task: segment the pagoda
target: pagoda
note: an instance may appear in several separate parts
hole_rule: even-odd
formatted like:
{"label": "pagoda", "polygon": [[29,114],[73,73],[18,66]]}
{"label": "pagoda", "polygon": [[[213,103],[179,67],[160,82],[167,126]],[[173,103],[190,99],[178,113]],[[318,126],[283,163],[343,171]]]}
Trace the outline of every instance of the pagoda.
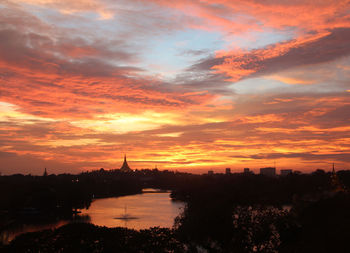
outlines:
{"label": "pagoda", "polygon": [[124,155],[124,161],[122,167],[121,166],[120,171],[125,172],[132,172],[132,170],[129,166],[126,159],[126,155]]}

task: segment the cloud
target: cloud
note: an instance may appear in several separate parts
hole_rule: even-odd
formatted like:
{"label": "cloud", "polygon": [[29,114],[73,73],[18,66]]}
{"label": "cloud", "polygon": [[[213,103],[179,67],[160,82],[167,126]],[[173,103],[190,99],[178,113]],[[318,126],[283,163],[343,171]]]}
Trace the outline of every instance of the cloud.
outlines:
{"label": "cloud", "polygon": [[[296,167],[304,169],[324,165],[333,160],[345,167],[349,168],[349,103],[348,64],[350,29],[348,12],[349,6],[346,1],[319,1],[315,4],[308,1],[183,1],[111,1],[85,0],[73,2],[33,0],[1,3],[0,12],[0,153],[0,168],[3,173],[25,172],[42,173],[44,166],[57,172],[104,168],[117,168],[121,165],[123,153],[127,153],[133,168],[153,167],[156,163],[167,169],[192,169],[260,167],[271,164],[273,158],[282,167]],[[163,50],[170,51],[177,41],[182,41],[194,28],[203,41],[215,34],[221,40],[212,48],[195,44],[190,39],[186,48],[181,54],[193,66],[181,65],[174,78],[160,79],[149,66],[157,65],[156,57],[150,62],[145,55]],[[249,86],[243,95],[232,83],[249,78],[245,84]],[[256,92],[256,81],[268,87],[261,92]],[[258,47],[253,45],[255,39],[259,40],[258,45],[270,45]],[[283,85],[278,82],[304,85]],[[245,43],[249,43],[249,47],[239,48]],[[277,84],[276,89],[268,88]]]}
{"label": "cloud", "polygon": [[[0,151],[15,154],[5,159],[3,164],[10,168],[11,161],[15,159],[33,161],[33,159],[42,160],[36,164],[42,166],[49,165],[53,168],[59,168],[54,163],[64,163],[65,168],[95,169],[100,167],[109,168],[115,168],[119,166],[122,160],[122,153],[127,152],[133,168],[152,167],[158,163],[162,169],[189,168],[195,170],[201,168],[222,168],[226,166],[237,168],[245,166],[256,168],[262,167],[274,160],[283,168],[303,168],[306,162],[312,162],[314,167],[306,166],[311,170],[317,167],[322,167],[331,160],[346,168],[349,163],[347,157],[350,153],[349,119],[345,117],[344,112],[348,110],[348,105],[344,105],[348,99],[346,94],[279,94],[249,97],[236,102],[235,108],[220,113],[221,122],[199,122],[205,115],[197,119],[195,113],[189,112],[188,117],[193,118],[191,122],[186,119],[174,119],[174,122],[149,130],[141,130],[123,133],[108,131],[103,131],[93,128],[78,126],[60,119],[49,123],[43,119],[24,119],[17,121],[5,117],[0,125],[0,141],[3,145]],[[266,104],[265,101],[277,101],[273,104]],[[177,116],[185,117],[181,111]],[[12,171],[22,171],[16,168]],[[8,131],[11,126],[12,132]]]}
{"label": "cloud", "polygon": [[328,161],[328,162],[336,160],[342,162],[350,163],[348,162],[350,162],[349,153],[350,152],[346,152],[344,153],[329,154],[325,154],[299,153],[292,153],[288,154],[284,153],[268,153],[250,156],[249,158],[258,159],[269,159],[273,160],[273,159],[294,158],[302,158],[303,160],[320,161]]}
{"label": "cloud", "polygon": [[108,19],[113,18],[114,14],[103,1],[95,0],[79,0],[72,2],[73,1],[61,0],[21,0],[16,3],[27,4],[42,7],[47,7],[55,9],[59,11],[64,14],[71,14],[85,12],[98,13],[101,19]]}
{"label": "cloud", "polygon": [[[143,78],[137,74],[141,69],[125,66],[116,66],[104,61],[100,58],[90,58],[76,59],[77,55],[69,58],[57,56],[57,53],[66,52],[68,47],[57,42],[55,47],[50,37],[29,33],[21,33],[8,29],[0,31],[0,35],[3,39],[0,48],[1,56],[0,67],[3,84],[0,88],[0,95],[2,100],[19,106],[26,112],[52,118],[63,117],[91,117],[96,114],[117,111],[133,107],[135,111],[141,104],[149,108],[172,108],[177,107],[184,108],[188,106],[200,104],[211,98],[210,94],[172,91],[161,86],[160,81]],[[116,54],[110,54],[115,58],[128,56]],[[73,45],[70,49],[82,48]],[[53,52],[53,48],[59,49]],[[30,87],[26,83],[31,83]]]}
{"label": "cloud", "polygon": [[311,40],[303,41],[293,40],[286,42],[278,43],[262,49],[258,49],[247,52],[232,52],[232,54],[225,52],[219,54],[214,58],[205,60],[193,66],[196,69],[213,69],[216,73],[225,74],[232,81],[238,81],[245,78],[274,74],[289,69],[303,66],[319,64],[332,61],[350,54],[350,47],[348,41],[350,38],[350,28],[340,28],[332,31],[328,34],[322,37]]}
{"label": "cloud", "polygon": [[153,2],[159,5],[170,9],[179,11],[194,19],[193,23],[187,25],[206,30],[221,30],[227,33],[232,33],[237,34],[246,32],[249,30],[253,30],[257,31],[267,27],[275,29],[280,29],[293,28],[299,30],[298,32],[305,33],[312,31],[318,32],[323,30],[349,26],[348,11],[350,7],[347,0],[338,1],[326,0],[315,3],[304,0],[291,2],[289,1],[260,1],[256,0],[250,1],[241,0],[237,1],[224,0],[204,1],[196,1],[182,0],[175,3],[162,0],[154,0]]}

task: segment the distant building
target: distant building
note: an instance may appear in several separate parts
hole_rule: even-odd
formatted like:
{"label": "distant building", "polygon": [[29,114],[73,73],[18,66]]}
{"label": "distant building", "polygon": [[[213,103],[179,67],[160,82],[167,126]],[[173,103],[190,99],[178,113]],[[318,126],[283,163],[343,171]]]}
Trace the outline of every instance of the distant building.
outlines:
{"label": "distant building", "polygon": [[124,161],[122,167],[121,166],[120,171],[125,172],[132,172],[132,170],[129,166],[126,159],[126,155],[124,155]]}
{"label": "distant building", "polygon": [[48,176],[47,169],[45,168],[43,175],[44,177]]}
{"label": "distant building", "polygon": [[231,174],[231,169],[230,168],[226,168],[225,173],[227,175]]}
{"label": "distant building", "polygon": [[274,167],[266,167],[264,168],[260,168],[260,174],[263,175],[272,177],[276,175],[276,168]]}
{"label": "distant building", "polygon": [[292,170],[290,169],[283,169],[280,171],[280,175],[282,176],[286,176],[290,174],[292,174]]}
{"label": "distant building", "polygon": [[213,170],[209,170],[208,173],[208,175],[213,175],[214,173],[214,171]]}
{"label": "distant building", "polygon": [[333,165],[331,177],[331,184],[333,192],[343,192],[345,191],[345,187],[344,186],[340,181],[337,175],[335,170],[334,163],[333,164]]}
{"label": "distant building", "polygon": [[244,173],[246,174],[250,173],[250,169],[248,168],[244,168]]}

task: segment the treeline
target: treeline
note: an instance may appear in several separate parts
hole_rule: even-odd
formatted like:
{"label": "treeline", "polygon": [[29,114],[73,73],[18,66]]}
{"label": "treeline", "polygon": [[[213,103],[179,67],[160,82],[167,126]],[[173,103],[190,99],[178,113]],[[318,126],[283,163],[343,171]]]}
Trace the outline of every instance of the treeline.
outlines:
{"label": "treeline", "polygon": [[[141,193],[143,188],[156,188],[173,191],[171,195],[174,200],[180,200],[188,202],[193,202],[201,198],[216,198],[221,195],[227,197],[227,202],[242,205],[259,204],[290,204],[297,198],[304,197],[308,194],[320,194],[331,189],[330,178],[331,174],[320,170],[310,174],[293,174],[283,177],[268,177],[260,175],[238,173],[227,175],[222,174],[206,175],[197,175],[170,171],[148,170],[138,170],[128,173],[124,173],[119,170],[107,170],[101,169],[95,171],[87,172],[76,175],[67,174],[40,176],[24,175],[0,176],[0,210],[8,210],[13,213],[24,208],[30,208],[46,212],[54,210],[70,210],[88,208],[93,198],[98,198],[127,195]],[[349,189],[350,185],[350,171],[339,171],[338,176],[343,185]]]}
{"label": "treeline", "polygon": [[186,173],[177,173],[170,171],[146,170],[139,170],[128,173],[121,172],[120,170],[107,170],[101,169],[96,171],[86,172],[76,175],[68,174],[37,176],[19,174],[8,176],[0,176],[0,212],[15,216],[29,214],[33,214],[39,212],[44,215],[49,214],[71,213],[73,211],[79,209],[88,208],[94,198],[115,197],[134,194],[141,193],[143,188],[157,188],[167,190],[171,190],[176,189],[194,178],[199,176]]}
{"label": "treeline", "polygon": [[266,177],[259,175],[248,174],[224,175],[207,175],[196,179],[191,184],[185,185],[172,193],[173,198],[185,200],[187,204],[183,213],[176,218],[175,225],[177,238],[192,247],[194,253],[199,246],[209,252],[343,252],[347,252],[347,244],[350,233],[348,229],[350,225],[350,197],[349,193],[350,171],[341,171],[337,173],[339,180],[343,187],[341,191],[333,185],[330,173],[319,170],[311,174],[293,174],[283,177]]}
{"label": "treeline", "polygon": [[[191,180],[179,184],[173,192],[171,196],[175,199],[192,202],[202,198],[212,198],[225,197],[230,202],[234,204],[247,205],[257,204],[272,205],[278,205],[291,204],[294,200],[310,195],[314,196],[329,192],[332,188],[331,177],[331,173],[327,173],[322,170],[318,170],[309,174],[292,173],[286,176],[270,177],[248,173],[239,173],[226,175],[222,174],[206,175],[191,178]],[[336,174],[343,186],[348,189],[350,188],[350,171],[340,171]]]}
{"label": "treeline", "polygon": [[[108,197],[139,193],[144,188],[156,188],[172,190],[172,199],[186,201],[186,207],[183,213],[176,218],[173,229],[155,229],[140,231],[100,228],[92,225],[72,224],[51,232],[41,232],[21,236],[3,249],[29,252],[32,247],[41,252],[52,252],[50,246],[60,252],[70,252],[72,244],[75,252],[109,252],[119,248],[122,252],[271,252],[347,252],[350,222],[350,171],[337,171],[338,183],[342,185],[341,191],[334,184],[334,175],[318,170],[310,174],[301,174],[295,173],[282,177],[269,177],[251,174],[231,174],[197,175],[167,171],[149,170],[140,170],[124,174],[118,170],[110,171],[102,169],[77,175],[52,175],[40,177],[17,175],[0,177],[1,197],[1,210],[19,210],[24,207],[34,207],[48,212],[61,206],[66,206],[66,209],[87,208],[90,204],[93,197]],[[34,238],[38,242],[33,246]],[[76,238],[73,243],[70,238]]]}
{"label": "treeline", "polygon": [[21,175],[4,176],[0,177],[0,210],[6,210],[13,215],[34,212],[39,212],[46,214],[56,212],[70,212],[76,209],[81,209],[89,207],[93,198],[98,197],[118,196],[137,193],[141,192],[142,188],[140,184],[132,177],[128,175],[122,175],[118,177],[109,177],[101,173],[97,175],[88,174],[72,175],[68,174],[41,176]]}

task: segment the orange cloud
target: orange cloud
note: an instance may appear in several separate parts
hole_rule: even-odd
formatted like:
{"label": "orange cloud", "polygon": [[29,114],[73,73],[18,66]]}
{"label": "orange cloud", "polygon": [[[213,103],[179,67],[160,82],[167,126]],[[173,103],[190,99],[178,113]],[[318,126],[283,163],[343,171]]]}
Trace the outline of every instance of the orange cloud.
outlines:
{"label": "orange cloud", "polygon": [[309,80],[304,80],[296,78],[287,77],[283,76],[279,76],[273,75],[275,76],[271,76],[267,77],[269,78],[280,81],[287,84],[295,84],[308,85],[316,83],[315,81]]}
{"label": "orange cloud", "polygon": [[[262,106],[260,100],[252,97],[249,101],[250,107],[246,107],[246,113],[233,122],[229,116],[224,122],[192,124],[174,122],[149,130],[120,133],[76,126],[72,123],[65,123],[61,121],[47,122],[43,119],[28,118],[17,122],[11,119],[8,124],[14,124],[11,134],[4,129],[0,133],[0,140],[4,145],[1,151],[11,158],[10,154],[16,154],[13,159],[30,156],[45,161],[49,164],[59,164],[59,161],[65,161],[67,167],[74,166],[81,169],[108,168],[118,168],[123,152],[127,153],[133,168],[152,168],[155,164],[162,169],[179,169],[186,168],[191,170],[230,167],[238,170],[248,166],[256,170],[276,159],[279,167],[306,168],[312,169],[310,162],[315,166],[319,166],[330,159],[334,160],[346,167],[350,162],[347,157],[350,152],[350,146],[348,142],[350,130],[348,120],[342,118],[342,114],[333,114],[344,106],[345,98],[325,97],[316,98],[303,95],[302,99],[294,98],[277,98],[288,102],[279,104]],[[330,122],[318,121],[319,117],[334,117]],[[288,113],[284,113],[284,105],[293,109]],[[23,125],[25,121],[36,122],[29,125]],[[312,112],[316,110],[317,106],[322,114]],[[238,111],[242,105],[237,104]],[[261,111],[257,110],[259,103]]]}
{"label": "orange cloud", "polygon": [[[0,38],[0,170],[5,174],[20,172],[42,174],[42,167],[49,167],[50,172],[77,172],[82,170],[103,168],[112,169],[120,167],[123,153],[127,153],[132,168],[151,168],[156,165],[161,169],[189,169],[193,171],[230,167],[239,171],[244,167],[257,168],[270,165],[275,159],[279,167],[308,170],[324,168],[328,161],[336,161],[343,168],[350,167],[349,122],[348,113],[350,109],[348,82],[330,84],[326,92],[320,92],[301,85],[254,95],[249,93],[240,95],[227,86],[226,78],[235,81],[258,76],[272,77],[287,83],[311,84],[311,80],[295,73],[292,69],[333,61],[350,53],[349,7],[347,1],[319,1],[315,4],[308,1],[289,2],[285,1],[152,1],[128,1],[127,10],[117,9],[120,2],[91,0],[71,2],[32,0],[26,4],[54,10],[55,15],[26,16],[24,1],[20,1],[11,9],[1,10]],[[191,28],[220,32],[229,46],[216,52],[216,56],[202,59],[173,80],[164,81],[154,76],[146,76],[145,70],[134,66],[142,57],[143,43],[133,45],[136,38],[141,41],[150,29],[154,34]],[[250,33],[266,31],[288,31],[294,38],[261,48],[231,50],[236,45],[230,39]],[[112,20],[98,21],[94,24],[109,24],[105,31],[79,31],[80,26],[74,27],[74,21],[88,23],[79,25],[90,25],[88,18],[92,13]],[[131,17],[129,26],[114,39],[115,34],[109,34],[101,39],[97,34],[117,28],[110,24],[119,24],[118,11]],[[141,18],[131,10],[136,5],[150,10]],[[53,29],[44,19],[63,23],[62,27]],[[69,18],[71,23],[61,21]]]}
{"label": "orange cloud", "polygon": [[300,34],[305,34],[310,31],[316,31],[318,32],[341,27],[348,27],[350,24],[348,13],[350,7],[347,0],[336,1],[332,0],[323,0],[316,3],[305,0],[291,3],[288,1],[275,1],[263,2],[256,0],[247,1],[245,0],[234,1],[226,0],[217,0],[197,1],[183,0],[172,2],[161,0],[153,0],[153,2],[167,8],[183,12],[187,15],[200,20],[201,21],[193,21],[192,25],[197,28],[208,29],[221,29],[230,33],[236,33],[245,32],[249,29],[260,30],[265,27],[270,27],[276,29],[284,29],[287,27],[297,28]]}
{"label": "orange cloud", "polygon": [[[214,73],[227,75],[229,81],[235,82],[247,77],[274,73],[285,69],[303,65],[316,64],[329,61],[349,54],[350,50],[348,45],[350,21],[349,16],[350,4],[345,0],[338,1],[328,0],[319,1],[316,3],[308,1],[300,1],[291,3],[287,1],[275,1],[263,2],[254,0],[250,1],[236,1],[220,0],[196,1],[182,0],[175,3],[161,0],[152,1],[166,9],[179,11],[192,18],[187,25],[199,29],[220,31],[228,36],[229,41],[235,36],[241,36],[248,32],[253,33],[271,29],[277,31],[292,30],[293,38],[288,41],[283,41],[263,48],[246,51],[237,48],[232,40],[234,50],[223,49],[216,53],[216,61],[211,59],[202,62],[201,66],[214,70]],[[291,84],[312,84],[312,81],[289,78],[284,77],[282,81]],[[335,43],[339,47],[334,47]]]}
{"label": "orange cloud", "polygon": [[[4,30],[0,32],[8,40],[0,45],[0,51],[2,55],[0,59],[0,67],[3,71],[2,86],[0,86],[1,100],[20,106],[20,110],[30,113],[53,118],[71,117],[76,118],[90,118],[100,114],[123,111],[139,111],[147,108],[161,110],[166,108],[170,110],[202,105],[214,97],[206,92],[184,92],[172,90],[163,87],[160,81],[139,77],[133,68],[115,66],[96,60],[91,59],[71,61],[57,57],[50,52],[27,46],[29,38],[14,31]],[[95,51],[78,49],[74,47],[67,53],[75,58],[87,53],[94,53]],[[16,43],[11,42],[16,39]]]}
{"label": "orange cloud", "polygon": [[100,15],[100,19],[108,19],[113,18],[114,14],[103,1],[95,0],[79,0],[74,2],[65,0],[21,0],[16,2],[19,3],[28,4],[43,7],[48,7],[57,9],[64,14],[72,14],[76,13],[87,12],[97,13]]}
{"label": "orange cloud", "polygon": [[[237,81],[250,76],[263,75],[277,72],[291,68],[306,65],[317,64],[331,61],[342,56],[350,54],[350,47],[347,41],[350,36],[350,29],[342,29],[315,35],[308,38],[302,38],[286,42],[278,43],[262,49],[256,49],[249,52],[227,52],[221,51],[215,57],[220,60],[219,64],[208,65],[217,73],[228,75],[230,81]],[[300,80],[294,80],[283,78],[288,83],[297,81],[300,84]],[[335,43],[339,46],[334,48]]]}

